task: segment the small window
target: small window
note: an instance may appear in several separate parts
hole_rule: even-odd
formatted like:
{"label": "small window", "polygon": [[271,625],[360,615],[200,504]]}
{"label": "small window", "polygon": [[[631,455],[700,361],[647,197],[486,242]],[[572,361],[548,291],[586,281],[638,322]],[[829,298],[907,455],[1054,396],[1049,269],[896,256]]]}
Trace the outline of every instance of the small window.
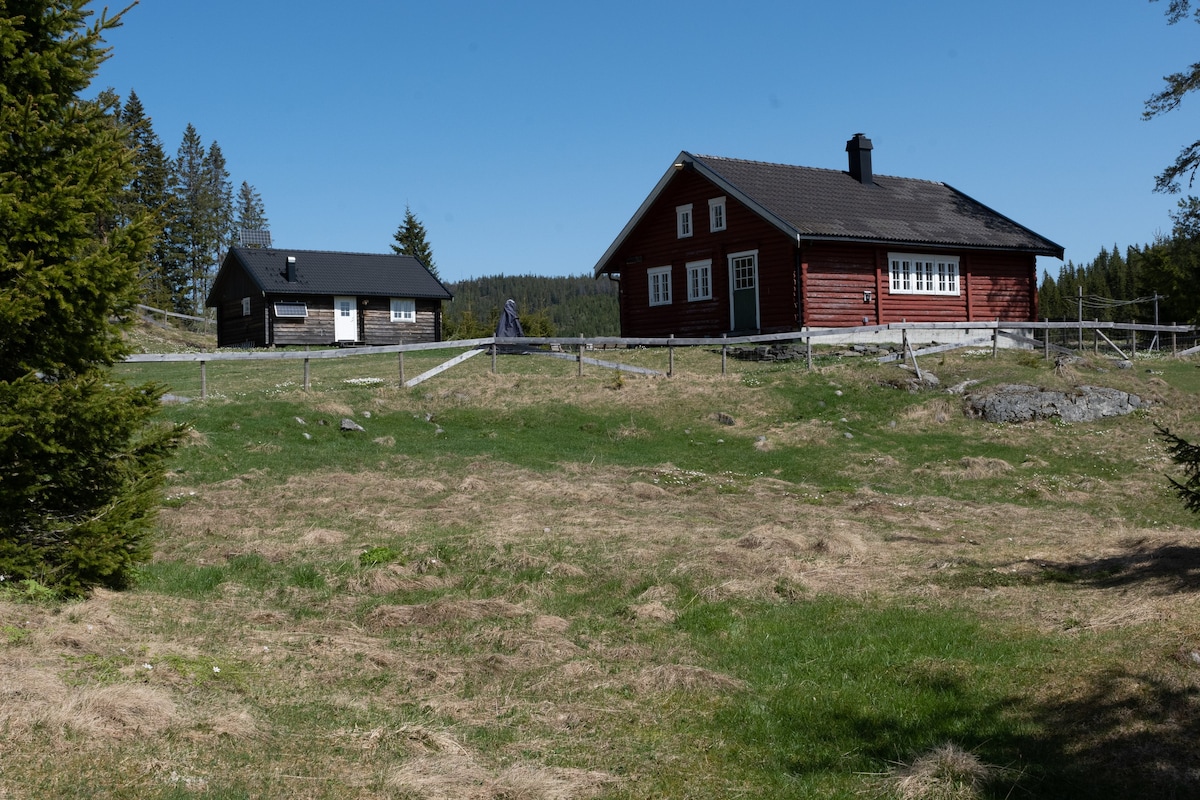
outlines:
{"label": "small window", "polygon": [[305,318],[308,316],[307,311],[307,306],[305,302],[278,302],[274,304],[274,312],[276,317],[281,318]]}
{"label": "small window", "polygon": [[694,301],[712,299],[711,280],[711,259],[702,261],[690,262],[686,265],[688,280],[688,301]]}
{"label": "small window", "polygon": [[757,250],[744,253],[733,254],[729,257],[732,273],[734,290],[748,290],[756,288]]}
{"label": "small window", "polygon": [[249,297],[245,297],[241,299],[242,312],[242,316],[250,316],[250,311],[251,301]]}
{"label": "small window", "polygon": [[415,299],[403,298],[392,298],[390,302],[391,318],[391,322],[402,322],[411,323],[416,321]]}
{"label": "small window", "polygon": [[717,197],[709,200],[710,218],[710,231],[714,232],[726,230],[726,197]]}
{"label": "small window", "polygon": [[693,223],[692,218],[693,204],[689,204],[676,207],[677,217],[677,238],[687,238],[692,236]]}
{"label": "small window", "polygon": [[889,291],[894,294],[908,294],[959,295],[959,259],[956,257],[891,253],[889,257]]}
{"label": "small window", "polygon": [[671,304],[671,266],[648,269],[649,293],[649,305],[653,306]]}

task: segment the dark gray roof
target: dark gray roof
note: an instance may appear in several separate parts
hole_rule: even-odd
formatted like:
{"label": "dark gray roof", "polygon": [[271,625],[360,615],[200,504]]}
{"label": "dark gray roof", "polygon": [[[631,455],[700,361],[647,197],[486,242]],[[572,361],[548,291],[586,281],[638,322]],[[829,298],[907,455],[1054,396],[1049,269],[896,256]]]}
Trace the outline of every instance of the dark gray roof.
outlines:
{"label": "dark gray roof", "polygon": [[[452,296],[442,283],[415,257],[390,254],[370,254],[270,248],[251,248],[235,247],[229,251],[214,282],[213,297],[217,294],[222,274],[235,265],[240,266],[264,294],[322,295],[367,295],[450,300]],[[296,259],[296,281],[287,281],[287,260],[289,256]],[[210,297],[209,305],[215,304]]]}
{"label": "dark gray roof", "polygon": [[1025,251],[1062,258],[1061,247],[946,184],[925,180],[874,175],[874,185],[864,185],[843,171],[765,163],[709,156],[694,156],[695,163],[702,164],[794,229],[803,238],[863,240]]}
{"label": "dark gray roof", "polygon": [[1062,247],[944,183],[874,174],[874,185],[864,185],[844,171],[750,161],[713,156],[696,156],[684,151],[676,160],[597,264],[598,274],[678,171],[674,165],[690,165],[702,175],[752,209],[789,236],[799,240],[846,241],[1016,251],[1063,258]]}

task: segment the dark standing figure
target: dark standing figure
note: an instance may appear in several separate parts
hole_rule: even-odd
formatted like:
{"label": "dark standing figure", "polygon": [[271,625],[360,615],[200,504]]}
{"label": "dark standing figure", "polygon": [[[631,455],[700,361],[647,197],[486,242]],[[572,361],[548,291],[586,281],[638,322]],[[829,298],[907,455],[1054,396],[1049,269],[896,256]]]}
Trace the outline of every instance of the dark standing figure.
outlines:
{"label": "dark standing figure", "polygon": [[506,302],[498,323],[495,335],[497,337],[525,337],[518,315],[515,300],[509,298]]}

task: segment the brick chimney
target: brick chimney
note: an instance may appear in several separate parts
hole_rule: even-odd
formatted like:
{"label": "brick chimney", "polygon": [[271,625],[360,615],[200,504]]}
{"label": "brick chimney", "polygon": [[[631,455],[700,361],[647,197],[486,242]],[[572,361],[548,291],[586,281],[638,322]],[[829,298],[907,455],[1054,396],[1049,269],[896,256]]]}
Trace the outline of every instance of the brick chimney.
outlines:
{"label": "brick chimney", "polygon": [[849,173],[854,179],[867,186],[874,185],[871,158],[872,143],[863,133],[857,133],[846,145],[849,163]]}

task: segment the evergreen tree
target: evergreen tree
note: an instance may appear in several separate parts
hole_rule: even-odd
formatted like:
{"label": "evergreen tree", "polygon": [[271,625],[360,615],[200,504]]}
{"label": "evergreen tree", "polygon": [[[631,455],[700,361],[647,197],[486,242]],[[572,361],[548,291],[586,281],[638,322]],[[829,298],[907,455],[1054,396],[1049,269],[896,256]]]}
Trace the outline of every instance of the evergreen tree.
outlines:
{"label": "evergreen tree", "polygon": [[180,249],[174,238],[175,197],[172,166],[138,96],[132,89],[121,113],[121,120],[126,129],[132,151],[135,172],[124,196],[122,217],[128,219],[139,212],[147,212],[156,224],[157,236],[141,272],[143,302],[154,307],[183,311],[188,304],[180,289],[186,282]]}
{"label": "evergreen tree", "polygon": [[107,369],[126,352],[118,319],[127,318],[138,297],[138,266],[147,254],[154,231],[143,212],[122,219],[117,205],[133,177],[132,160],[115,101],[108,94],[93,102],[80,99],[105,56],[103,33],[119,24],[121,15],[88,23],[87,0],[9,0],[0,21],[0,572],[9,580],[35,580],[68,594],[80,594],[93,585],[123,586],[137,563],[149,557],[151,522],[160,497],[165,458],[179,437],[179,430],[154,424],[160,390],[149,386],[129,387]]}
{"label": "evergreen tree", "polygon": [[439,276],[430,245],[427,241],[425,228],[413,213],[410,207],[406,205],[405,217],[395,234],[392,249],[396,254],[412,256],[416,258],[424,264],[436,279]]}
{"label": "evergreen tree", "polygon": [[236,226],[238,230],[269,231],[269,224],[262,199],[257,190],[250,184],[243,181],[238,192],[237,205],[237,221]]}
{"label": "evergreen tree", "polygon": [[224,256],[236,241],[233,190],[223,153],[218,143],[214,140],[210,145],[204,160],[204,167],[208,189],[211,216],[210,221],[212,238],[208,272],[202,290],[202,300],[207,297],[211,282]]}
{"label": "evergreen tree", "polygon": [[201,138],[193,125],[188,123],[174,165],[176,188],[175,240],[181,249],[187,278],[186,295],[193,314],[202,311],[217,267],[234,240],[233,193],[223,153],[215,141],[205,150]]}
{"label": "evergreen tree", "polygon": [[202,307],[205,298],[200,292],[206,281],[213,238],[210,222],[212,216],[211,203],[205,171],[205,152],[201,138],[193,125],[188,123],[174,162],[177,207],[175,221],[177,238],[182,251],[184,269],[186,274],[184,285],[176,288],[186,295],[189,312],[194,313]]}
{"label": "evergreen tree", "polygon": [[[1184,72],[1177,72],[1165,77],[1166,87],[1146,100],[1142,118],[1149,120],[1174,110],[1181,104],[1186,95],[1200,87],[1200,62],[1195,62]],[[1184,147],[1172,165],[1163,170],[1156,178],[1156,192],[1177,193],[1180,189],[1179,179],[1186,175],[1190,187],[1200,166],[1200,139]],[[1167,12],[1168,24],[1173,25],[1190,16],[1200,23],[1200,8],[1192,9],[1190,0],[1170,0]]]}
{"label": "evergreen tree", "polygon": [[1200,514],[1200,445],[1192,444],[1162,427],[1158,427],[1159,434],[1166,442],[1168,451],[1173,461],[1184,469],[1184,479],[1182,483],[1172,478],[1168,478],[1177,494],[1187,509]]}

